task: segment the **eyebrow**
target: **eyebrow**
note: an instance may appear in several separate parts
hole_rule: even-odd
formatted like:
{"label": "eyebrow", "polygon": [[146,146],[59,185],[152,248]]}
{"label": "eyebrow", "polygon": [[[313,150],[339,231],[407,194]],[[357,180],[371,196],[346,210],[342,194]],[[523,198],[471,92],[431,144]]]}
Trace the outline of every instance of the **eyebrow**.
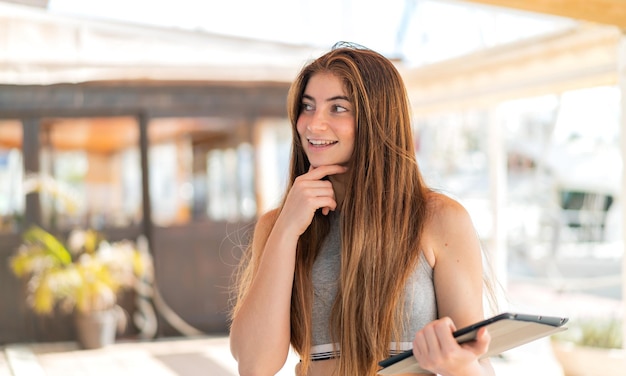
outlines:
{"label": "eyebrow", "polygon": [[[336,96],[326,99],[327,102],[330,102],[336,100],[344,100],[350,102],[349,98],[347,96],[339,95],[337,96]],[[305,94],[303,94],[303,99],[308,99],[314,101],[315,101],[315,99],[309,95]]]}

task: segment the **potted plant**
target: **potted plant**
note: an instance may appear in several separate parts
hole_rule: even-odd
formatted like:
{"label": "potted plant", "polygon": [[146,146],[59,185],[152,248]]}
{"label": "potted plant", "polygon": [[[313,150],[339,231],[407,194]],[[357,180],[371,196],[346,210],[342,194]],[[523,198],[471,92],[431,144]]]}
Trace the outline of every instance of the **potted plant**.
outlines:
{"label": "potted plant", "polygon": [[570,320],[569,330],[552,336],[552,346],[555,356],[561,365],[565,376],[575,376],[579,375],[590,376],[600,375],[604,376],[623,375],[626,368],[626,351],[623,347],[621,319],[609,317],[590,317],[577,320]]}
{"label": "potted plant", "polygon": [[121,291],[135,286],[139,278],[151,268],[151,261],[148,254],[139,250],[134,243],[126,240],[112,243],[105,240],[101,234],[92,229],[71,231],[65,243],[40,227],[34,226],[23,234],[23,242],[10,259],[10,268],[16,276],[27,280],[27,302],[37,314],[50,314],[57,308],[64,313],[74,313],[79,343],[85,348],[98,348],[114,342],[118,324],[125,322],[125,316],[117,304],[118,295]]}

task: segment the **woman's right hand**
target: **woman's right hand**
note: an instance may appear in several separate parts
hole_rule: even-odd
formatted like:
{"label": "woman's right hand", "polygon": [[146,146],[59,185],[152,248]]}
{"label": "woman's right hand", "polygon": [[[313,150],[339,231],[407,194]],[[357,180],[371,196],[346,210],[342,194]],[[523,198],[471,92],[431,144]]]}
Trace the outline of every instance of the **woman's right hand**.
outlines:
{"label": "woman's right hand", "polygon": [[291,331],[290,324],[290,313],[292,289],[294,277],[297,242],[299,237],[309,226],[316,210],[321,209],[324,214],[337,208],[332,182],[323,179],[327,176],[344,173],[347,168],[337,165],[329,165],[311,169],[306,173],[297,177],[288,193],[281,211],[276,219],[276,211],[268,212],[262,216],[257,224],[252,244],[253,258],[257,259],[257,265],[246,294],[240,302],[238,311],[233,318],[230,333],[231,352],[238,363],[240,375],[276,374],[284,364],[288,355]]}
{"label": "woman's right hand", "polygon": [[311,169],[306,173],[297,177],[288,193],[286,200],[278,220],[288,227],[292,227],[296,231],[298,236],[305,232],[311,222],[316,211],[321,208],[324,215],[327,215],[331,210],[335,210],[337,205],[331,181],[323,180],[326,176],[345,173],[348,168],[338,165],[327,165]]}

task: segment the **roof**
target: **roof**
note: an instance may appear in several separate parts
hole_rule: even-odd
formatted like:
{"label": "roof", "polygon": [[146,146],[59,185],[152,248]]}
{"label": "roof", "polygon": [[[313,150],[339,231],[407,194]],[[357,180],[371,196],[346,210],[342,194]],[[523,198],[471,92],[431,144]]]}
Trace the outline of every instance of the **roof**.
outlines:
{"label": "roof", "polygon": [[67,83],[109,80],[141,80],[256,81],[290,82],[307,60],[316,57],[322,51],[310,46],[255,40],[204,32],[133,25],[117,22],[90,20],[57,15],[40,8],[0,2],[0,84],[49,84],[63,82]]}
{"label": "roof", "polygon": [[615,26],[622,30],[626,30],[626,0],[467,0],[464,2],[491,5],[513,9],[576,19],[601,24]]}

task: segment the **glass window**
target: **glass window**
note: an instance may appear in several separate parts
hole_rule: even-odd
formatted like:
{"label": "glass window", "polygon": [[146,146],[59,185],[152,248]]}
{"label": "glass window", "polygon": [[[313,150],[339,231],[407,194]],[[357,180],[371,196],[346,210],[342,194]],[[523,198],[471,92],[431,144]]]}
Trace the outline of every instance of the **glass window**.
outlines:
{"label": "glass window", "polygon": [[243,142],[235,147],[223,149],[215,149],[207,152],[207,192],[208,196],[207,215],[210,219],[231,221],[231,222],[253,218],[257,213],[257,209],[254,179],[254,152],[251,144]]}
{"label": "glass window", "polygon": [[17,232],[24,214],[24,189],[22,184],[23,176],[22,141],[22,126],[20,121],[16,120],[5,120],[0,122],[0,233],[9,232]]}
{"label": "glass window", "polygon": [[150,191],[152,207],[152,218],[155,223],[163,226],[179,222],[176,217],[179,210],[179,189],[180,183],[177,176],[177,144],[173,141],[150,146],[149,151],[150,175]]}
{"label": "glass window", "polygon": [[77,226],[86,226],[101,229],[108,227],[123,227],[141,222],[141,193],[140,162],[138,148],[138,127],[135,117],[115,117],[110,118],[60,119],[47,119],[42,122],[42,145],[40,157],[40,173],[37,178],[42,182],[40,193],[42,218],[45,225],[54,228],[65,229]]}
{"label": "glass window", "polygon": [[289,167],[291,152],[292,132],[290,122],[286,119],[265,119],[265,121],[259,122],[255,128],[257,144],[257,171],[258,175],[257,192],[259,212],[265,212],[279,204],[287,185],[289,176]]}

